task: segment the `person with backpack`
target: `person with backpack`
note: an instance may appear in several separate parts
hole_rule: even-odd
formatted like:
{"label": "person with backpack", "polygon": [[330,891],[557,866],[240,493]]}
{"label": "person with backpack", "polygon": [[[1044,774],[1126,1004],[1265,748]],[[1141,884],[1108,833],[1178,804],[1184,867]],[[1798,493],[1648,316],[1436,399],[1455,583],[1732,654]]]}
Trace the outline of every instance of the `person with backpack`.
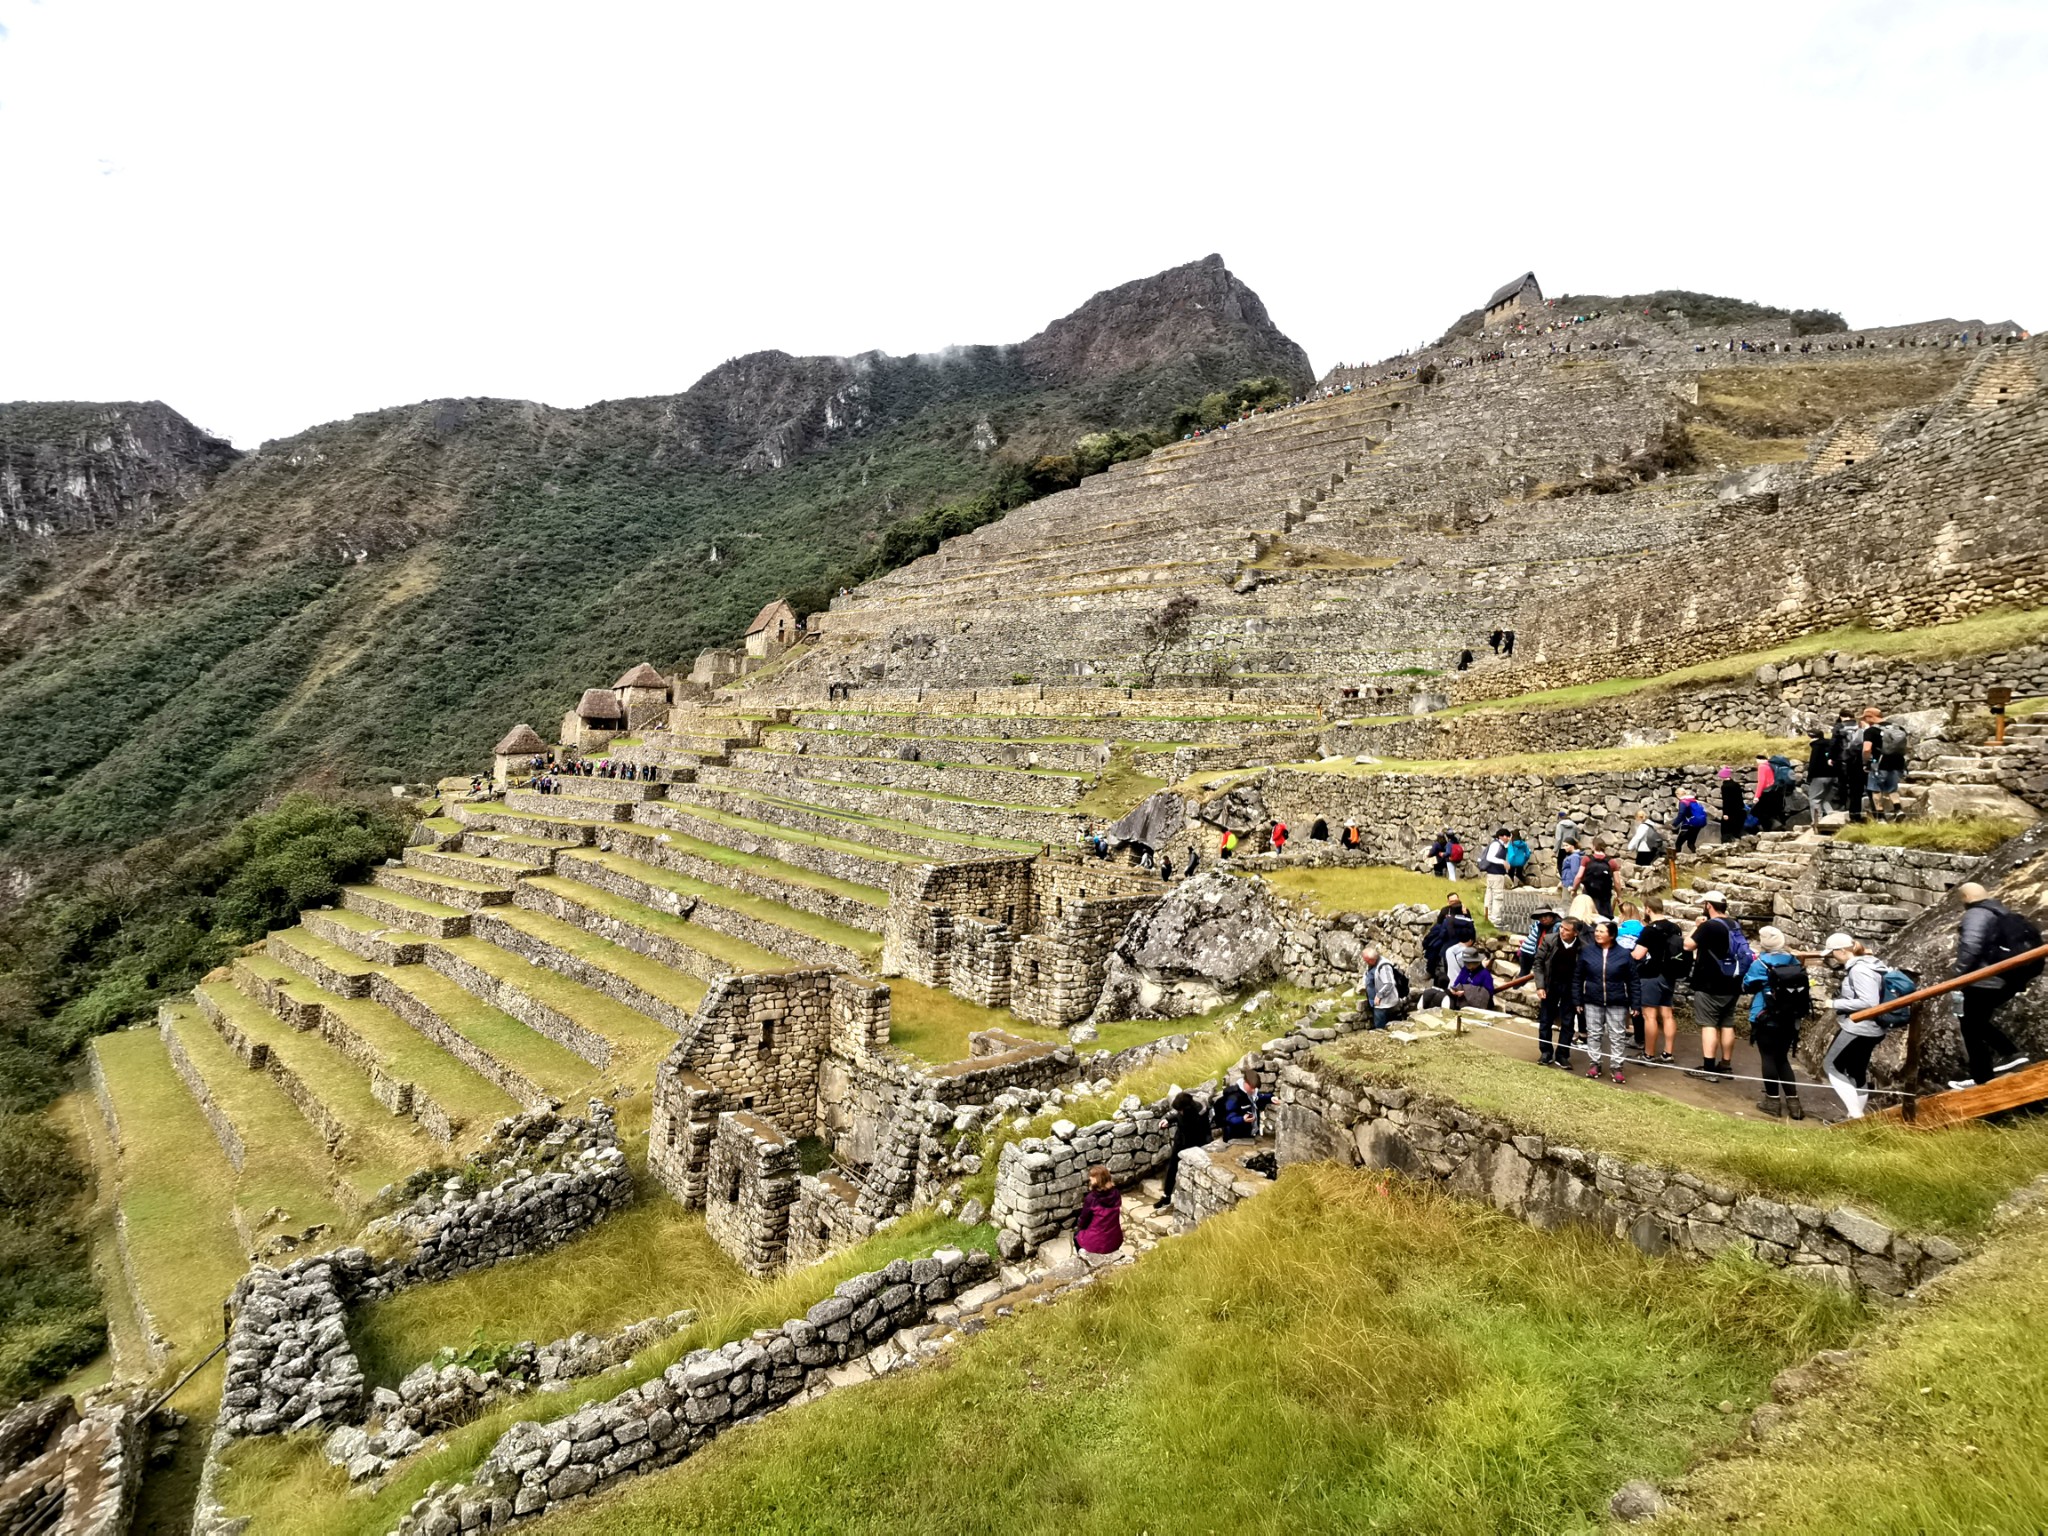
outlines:
{"label": "person with backpack", "polygon": [[1555,932],[1560,915],[1552,909],[1543,909],[1533,915],[1528,929],[1519,947],[1517,957],[1521,973],[1516,982],[1527,979],[1536,972],[1538,955],[1544,944]]}
{"label": "person with backpack", "polygon": [[1472,943],[1476,938],[1476,925],[1464,909],[1462,899],[1454,893],[1449,897],[1421,944],[1428,977],[1438,987],[1446,986],[1448,977],[1448,953],[1455,945]]}
{"label": "person with backpack", "polygon": [[1838,755],[1834,741],[1818,726],[1810,732],[1806,774],[1811,825],[1817,825],[1829,811],[1839,776]]}
{"label": "person with backpack", "polygon": [[1708,819],[1707,809],[1694,794],[1686,790],[1676,791],[1677,807],[1673,817],[1674,853],[1697,852],[1697,840]]}
{"label": "person with backpack", "polygon": [[1492,957],[1486,949],[1476,945],[1460,947],[1458,966],[1449,991],[1451,1007],[1491,1010],[1495,1007],[1496,979],[1492,971]]}
{"label": "person with backpack", "polygon": [[[1643,1060],[1672,1064],[1676,1027],[1673,1003],[1676,985],[1684,970],[1684,934],[1677,924],[1664,916],[1660,902],[1653,898],[1643,904],[1643,926],[1631,951],[1637,967],[1639,1006],[1644,1023]],[[1656,1050],[1660,1026],[1662,1031],[1662,1051]]]}
{"label": "person with backpack", "polygon": [[1603,1040],[1608,1048],[1612,1083],[1624,1084],[1623,1061],[1629,1042],[1629,1015],[1639,1004],[1639,983],[1631,952],[1617,944],[1614,923],[1604,920],[1593,924],[1591,944],[1581,945],[1575,984],[1590,1064],[1588,1079],[1598,1080]]}
{"label": "person with backpack", "polygon": [[1839,776],[1836,793],[1851,822],[1859,823],[1864,820],[1863,806],[1866,778],[1864,743],[1861,729],[1846,709],[1838,714],[1833,735],[1834,757]]}
{"label": "person with backpack", "polygon": [[1862,712],[1864,753],[1866,765],[1866,788],[1876,820],[1897,820],[1903,815],[1895,798],[1907,764],[1908,737],[1903,725],[1887,720],[1878,708],[1870,707]]}
{"label": "person with backpack", "polygon": [[1356,853],[1362,851],[1362,840],[1360,832],[1355,823],[1348,821],[1340,838],[1340,846],[1349,852]]}
{"label": "person with backpack", "polygon": [[1583,893],[1591,902],[1599,918],[1612,922],[1614,895],[1620,880],[1614,860],[1606,853],[1603,839],[1595,838],[1591,849],[1579,863],[1573,883],[1574,891]]}
{"label": "person with backpack", "polygon": [[1890,998],[1902,997],[1915,988],[1908,974],[1890,968],[1847,933],[1834,933],[1822,945],[1829,965],[1842,970],[1839,992],[1833,1003],[1838,1031],[1823,1056],[1822,1073],[1843,1104],[1848,1118],[1862,1118],[1868,1103],[1868,1068],[1873,1052],[1889,1028],[1906,1024],[1909,1010],[1896,1009],[1896,1020],[1890,1014],[1856,1022],[1850,1015],[1874,1008]]}
{"label": "person with backpack", "polygon": [[1812,1014],[1811,982],[1801,960],[1790,952],[1785,933],[1768,924],[1759,930],[1760,949],[1743,977],[1742,991],[1753,996],[1749,1016],[1751,1038],[1760,1053],[1763,1093],[1756,1106],[1767,1115],[1801,1120],[1805,1117],[1790,1063],[1801,1023]]}
{"label": "person with backpack", "polygon": [[1566,860],[1569,852],[1577,848],[1583,837],[1582,828],[1567,812],[1560,812],[1554,830],[1554,850],[1559,872],[1560,888],[1569,890],[1571,877],[1566,873]]}
{"label": "person with backpack", "polygon": [[1702,1063],[1688,1075],[1705,1080],[1723,1080],[1732,1077],[1732,1052],[1735,1014],[1743,977],[1753,957],[1739,927],[1727,917],[1727,895],[1714,890],[1700,897],[1705,915],[1683,942],[1683,950],[1692,955],[1690,974],[1692,1012],[1702,1038]]}
{"label": "person with backpack", "polygon": [[1538,953],[1536,965],[1539,1005],[1538,1028],[1539,1065],[1570,1070],[1570,1054],[1576,1031],[1578,1003],[1577,978],[1581,949],[1580,924],[1570,917],[1562,919]]}
{"label": "person with backpack", "polygon": [[1654,867],[1664,855],[1667,845],[1663,831],[1650,820],[1649,811],[1645,809],[1639,812],[1634,826],[1625,844],[1625,850],[1634,854],[1634,866],[1639,869]]}
{"label": "person with backpack", "polygon": [[1456,832],[1445,828],[1431,845],[1429,855],[1433,865],[1433,872],[1437,877],[1454,880],[1458,878],[1458,866],[1462,863],[1465,853]]}
{"label": "person with backpack", "polygon": [[1484,898],[1483,909],[1489,920],[1497,924],[1501,921],[1501,905],[1505,896],[1510,874],[1508,845],[1510,833],[1508,828],[1499,828],[1483,851],[1479,866],[1484,884]]}
{"label": "person with backpack", "polygon": [[1368,946],[1361,952],[1361,985],[1371,1017],[1370,1029],[1384,1029],[1398,1016],[1408,995],[1406,979],[1397,967],[1374,947]]}
{"label": "person with backpack", "polygon": [[1276,854],[1284,853],[1290,831],[1284,821],[1276,820],[1271,826],[1269,837],[1271,851]]}
{"label": "person with backpack", "polygon": [[1514,830],[1508,844],[1507,857],[1511,884],[1520,887],[1528,884],[1528,869],[1532,855],[1531,847],[1521,830]]}
{"label": "person with backpack", "polygon": [[[1960,989],[1959,1022],[1970,1078],[1951,1082],[1952,1089],[1988,1082],[1996,1075],[2025,1064],[2029,1058],[1994,1020],[1998,1011],[2042,973],[2043,963],[2038,959],[2025,966],[1978,980]],[[1961,976],[2041,946],[2042,932],[2033,922],[1991,898],[1985,886],[1973,881],[1958,886],[1955,891],[1965,908],[1959,930],[1955,975]]]}
{"label": "person with backpack", "polygon": [[1754,801],[1755,815],[1760,831],[1774,831],[1784,823],[1784,790],[1778,782],[1776,766],[1769,756],[1758,756],[1754,767],[1756,790]]}

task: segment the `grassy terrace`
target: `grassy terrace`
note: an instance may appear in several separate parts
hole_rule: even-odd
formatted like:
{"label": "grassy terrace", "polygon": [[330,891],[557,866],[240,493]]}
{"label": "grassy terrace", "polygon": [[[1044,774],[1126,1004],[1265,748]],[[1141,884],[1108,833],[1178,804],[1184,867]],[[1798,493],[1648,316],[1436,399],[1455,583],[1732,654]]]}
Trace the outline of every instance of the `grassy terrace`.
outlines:
{"label": "grassy terrace", "polygon": [[[995,1028],[1029,1039],[1058,1043],[1066,1040],[1065,1030],[1032,1024],[1007,1011],[984,1007],[949,991],[932,988],[904,977],[887,978],[891,992],[891,1045],[932,1065],[946,1065],[968,1057],[970,1033]],[[1097,1043],[1085,1049],[1116,1051],[1200,1026],[1190,1021],[1146,1020],[1102,1025]]]}
{"label": "grassy terrace", "polygon": [[[907,801],[938,801],[987,807],[992,809],[1029,813],[1067,811],[1071,807],[1056,805],[1019,805],[938,791],[871,784],[806,773],[789,774],[804,784],[875,792]],[[766,770],[734,767],[722,770],[727,773],[754,775],[766,781],[781,777]],[[781,798],[770,791],[738,790],[752,798],[773,799]],[[828,813],[847,817],[866,816],[867,813],[837,811]],[[803,764],[814,760],[790,755],[790,763]],[[981,838],[985,842],[1003,842],[1014,840]],[[823,809],[791,801],[805,809]],[[1071,780],[1076,775],[1056,775]],[[725,785],[711,785],[715,789],[726,789]]]}
{"label": "grassy terrace", "polygon": [[1846,843],[1980,854],[1991,852],[2024,829],[2025,824],[2016,819],[1993,816],[1970,816],[1898,823],[1861,822],[1838,828],[1835,840]]}
{"label": "grassy terrace", "polygon": [[2038,1326],[2041,1275],[2048,1270],[2048,1223],[2036,1212],[2005,1232],[1978,1260],[1938,1280],[1917,1306],[1886,1318],[1841,1386],[1795,1406],[1789,1423],[1765,1447],[1694,1469],[1679,1508],[1655,1527],[1689,1533],[1841,1530],[1846,1510],[1873,1516],[1866,1528],[1905,1532],[2015,1532],[2037,1530],[2048,1503],[2048,1408],[2042,1398],[2048,1379],[2048,1334]]}
{"label": "grassy terrace", "polygon": [[725,886],[702,881],[621,855],[593,850],[578,851],[576,861],[593,863],[644,883],[853,950],[864,956],[879,955],[882,941],[878,932],[856,928],[832,919],[795,909],[771,899],[739,893]]}
{"label": "grassy terrace", "polygon": [[903,1374],[729,1434],[686,1463],[539,1523],[541,1536],[650,1536],[664,1532],[1209,1531],[1591,1531],[1605,1528],[1607,1495],[1627,1477],[1676,1475],[1699,1448],[1734,1441],[1741,1420],[1715,1411],[1719,1401],[1757,1402],[1773,1372],[1815,1348],[1842,1342],[1858,1314],[1852,1302],[1735,1261],[1700,1268],[1643,1258],[1624,1245],[1584,1233],[1539,1234],[1508,1218],[1331,1168],[1292,1168],[1275,1189],[1054,1307],[1034,1308],[967,1341],[941,1366]]}
{"label": "grassy terrace", "polygon": [[[1712,764],[1742,767],[1760,755],[1804,749],[1804,739],[1773,738],[1751,732],[1680,733],[1672,742],[1648,746],[1545,753],[1506,754],[1489,757],[1452,760],[1385,759],[1361,764],[1347,758],[1274,765],[1287,771],[1350,778],[1366,778],[1389,774],[1409,774],[1442,777],[1607,772]],[[1183,786],[1193,792],[1210,793],[1269,770],[1258,768],[1192,776]]]}
{"label": "grassy terrace", "polygon": [[118,1205],[143,1302],[173,1346],[173,1361],[190,1365],[220,1338],[222,1302],[246,1269],[245,1253],[231,1218],[237,1178],[196,1104],[173,1069],[157,1031],[143,1027],[102,1036],[92,1043],[120,1122]]}
{"label": "grassy terrace", "polygon": [[[843,822],[851,828],[867,827],[960,846],[1005,852],[1036,853],[1041,843],[1028,840],[977,836],[928,827],[918,823],[866,813],[818,805],[762,791],[721,786],[715,786],[715,792],[753,804],[775,807]],[[851,844],[827,837],[805,837],[776,825],[737,818],[750,830],[756,829],[768,835],[848,848],[867,857],[896,857],[905,862],[921,862],[916,856],[890,855],[862,844]],[[689,802],[678,802],[678,808],[693,816],[703,813],[701,808]],[[923,798],[957,799],[961,797],[929,796]],[[1046,807],[1000,808],[1042,810]]]}
{"label": "grassy terrace", "polygon": [[[492,916],[554,948],[630,982],[651,995],[685,1009],[694,1010],[705,993],[706,983],[589,933],[576,926],[523,908],[511,907],[494,910]],[[620,902],[634,914],[626,920],[660,916],[634,903]],[[604,895],[572,882],[559,882],[580,895]],[[787,969],[787,963],[777,959],[769,969]]]}
{"label": "grassy terrace", "polygon": [[341,998],[322,989],[318,984],[266,956],[248,956],[242,961],[253,971],[278,985],[291,999],[302,1004],[319,1003],[331,1012],[391,1077],[413,1084],[474,1133],[519,1110],[519,1105],[503,1091],[454,1058],[380,1004],[370,1000]]}
{"label": "grassy terrace", "polygon": [[[865,763],[893,767],[927,768],[937,770],[953,769],[968,773],[981,772],[1030,775],[1049,779],[1084,780],[1091,776],[1079,769],[1069,770],[950,760],[919,760],[907,763],[894,757],[816,753],[784,753],[762,748],[796,766]],[[947,740],[951,738],[918,737],[918,742]]]}
{"label": "grassy terrace", "polygon": [[337,1172],[318,1135],[278,1084],[265,1073],[249,1071],[193,1003],[172,1004],[177,1036],[189,1060],[205,1082],[215,1102],[240,1134],[246,1156],[237,1183],[236,1202],[253,1228],[272,1207],[282,1208],[293,1231],[319,1221],[344,1231],[352,1224],[334,1196]]}
{"label": "grassy terrace", "polygon": [[[644,827],[640,829],[674,851],[783,883],[800,885],[874,907],[879,912],[887,906],[888,894],[885,890],[787,864],[761,855],[745,854],[718,844],[703,841],[679,832]],[[826,840],[802,839],[814,843]],[[708,813],[705,819],[717,819]]]}
{"label": "grassy terrace", "polygon": [[[672,802],[677,811],[696,819],[762,838],[771,838],[818,848],[823,851],[895,863],[914,864],[923,861],[917,856],[737,815],[711,806],[690,802]],[[745,800],[755,798],[741,791],[720,791]],[[816,814],[831,816],[841,814],[821,807]],[[739,854],[735,858],[745,860],[751,856]],[[683,835],[671,832],[665,835],[676,837]]]}
{"label": "grassy terrace", "polygon": [[536,876],[531,883],[537,888],[585,909],[690,948],[738,972],[790,970],[789,958],[674,915],[658,911],[632,900],[562,876]]}
{"label": "grassy terrace", "polygon": [[[1595,682],[1452,706],[1445,714],[1568,708],[1638,693],[1742,680],[1761,666],[1805,660],[1834,651],[1911,660],[1937,660],[1987,654],[2018,646],[2048,642],[2048,608],[2023,611],[1996,611],[1951,624],[1898,631],[1875,631],[1853,626],[1812,634],[1773,648],[1731,656],[1653,676],[1618,677]],[[1378,717],[1376,724],[1409,717]]]}
{"label": "grassy terrace", "polygon": [[1337,866],[1321,868],[1287,868],[1261,873],[1268,884],[1285,895],[1327,912],[1378,913],[1406,903],[1438,908],[1454,893],[1460,896],[1482,934],[1496,931],[1484,915],[1482,880],[1446,881],[1424,872],[1392,866]]}
{"label": "grassy terrace", "polygon": [[675,1035],[643,1014],[541,966],[533,965],[479,938],[436,940],[433,945],[572,1019],[576,1023],[608,1042],[617,1054],[612,1059],[610,1075],[620,1076],[621,1055],[630,1058],[654,1058],[674,1045]]}
{"label": "grassy terrace", "polygon": [[429,1140],[408,1121],[396,1118],[372,1096],[367,1075],[315,1034],[295,1031],[224,978],[203,983],[199,990],[248,1037],[263,1044],[348,1129],[340,1163],[343,1174],[365,1197],[432,1159]]}
{"label": "grassy terrace", "polygon": [[596,1069],[581,1057],[480,1000],[443,975],[424,965],[377,967],[379,974],[419,1001],[455,1033],[497,1061],[513,1069],[547,1094],[571,1104],[597,1081]]}
{"label": "grassy terrace", "polygon": [[368,1367],[382,1374],[455,1338],[440,1318],[438,1299],[447,1292],[459,1314],[475,1318],[489,1341],[550,1340],[614,1315],[613,1289],[623,1285],[627,1312],[643,1316],[696,1306],[701,1320],[675,1338],[651,1347],[628,1366],[561,1391],[516,1398],[446,1436],[443,1448],[415,1458],[381,1493],[350,1497],[345,1471],[326,1462],[317,1434],[245,1440],[229,1451],[220,1495],[233,1512],[253,1516],[251,1529],[273,1536],[384,1536],[432,1483],[458,1480],[477,1464],[510,1425],[525,1418],[555,1418],[650,1378],[692,1349],[720,1343],[802,1314],[843,1280],[901,1257],[920,1257],[942,1246],[993,1247],[991,1228],[967,1228],[930,1212],[915,1213],[867,1241],[804,1270],[764,1283],[739,1273],[701,1237],[686,1234],[702,1218],[679,1213],[672,1219],[641,1213],[644,1226],[620,1226],[634,1216],[617,1217],[576,1241],[479,1275],[419,1288],[369,1313],[366,1334],[351,1329]]}
{"label": "grassy terrace", "polygon": [[2014,1189],[2048,1168],[2048,1119],[2034,1118],[1996,1125],[1979,1122],[1944,1129],[1939,1136],[1871,1121],[1821,1128],[1728,1117],[1649,1094],[1592,1093],[1574,1075],[1546,1073],[1449,1037],[1405,1045],[1368,1035],[1352,1037],[1318,1051],[1316,1061],[1343,1079],[1399,1084],[1445,1097],[1557,1142],[1690,1171],[1743,1189],[1822,1207],[1848,1202],[1912,1230],[1973,1234],[1983,1229],[1994,1207]]}

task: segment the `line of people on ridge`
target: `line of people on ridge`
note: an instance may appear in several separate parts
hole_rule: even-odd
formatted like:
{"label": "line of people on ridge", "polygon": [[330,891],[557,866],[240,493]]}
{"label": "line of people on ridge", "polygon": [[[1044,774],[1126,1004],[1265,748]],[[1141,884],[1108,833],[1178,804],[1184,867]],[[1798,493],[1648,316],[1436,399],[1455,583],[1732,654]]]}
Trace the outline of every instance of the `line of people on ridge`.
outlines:
{"label": "line of people on ridge", "polygon": [[[1893,1006],[1921,984],[1911,973],[1885,964],[1871,947],[1843,931],[1829,935],[1817,952],[1796,953],[1781,928],[1763,925],[1753,947],[1720,891],[1701,897],[1703,915],[1687,932],[1654,898],[1587,921],[1546,909],[1535,914],[1516,951],[1520,974],[1502,983],[1493,976],[1493,956],[1459,897],[1452,894],[1421,944],[1431,988],[1420,997],[1423,1004],[1492,1009],[1500,992],[1531,984],[1537,997],[1537,1065],[1570,1072],[1575,1049],[1585,1051],[1588,1079],[1600,1079],[1604,1056],[1610,1081],[1624,1084],[1626,1062],[1676,1069],[1678,1002],[1682,991],[1701,1042],[1701,1059],[1686,1075],[1707,1082],[1734,1082],[1734,1042],[1744,1032],[1759,1054],[1763,1113],[1797,1120],[1806,1117],[1792,1063],[1803,1028],[1817,1009],[1806,959],[1820,959],[1837,974],[1832,1004],[1836,1029],[1822,1055],[1822,1074],[1852,1119],[1867,1112],[1870,1058],[1887,1033],[1907,1026],[1910,1008]],[[1995,976],[1983,977],[1951,994],[1969,1076],[1949,1081],[1955,1090],[1990,1081],[2030,1060],[1998,1023],[1998,1012],[2044,971],[2038,959]],[[1956,888],[1964,907],[1952,976],[1960,977],[2041,947],[2043,935],[2032,920],[1991,898],[1981,883]],[[1375,1029],[1387,1027],[1413,1005],[1408,976],[1375,947],[1361,954],[1361,990]],[[1880,1007],[1885,1011],[1862,1021],[1850,1015]]]}
{"label": "line of people on ridge", "polygon": [[610,759],[580,759],[562,763],[536,757],[534,761],[535,776],[525,786],[543,795],[562,794],[561,779],[578,777],[650,782],[659,781],[658,765]]}

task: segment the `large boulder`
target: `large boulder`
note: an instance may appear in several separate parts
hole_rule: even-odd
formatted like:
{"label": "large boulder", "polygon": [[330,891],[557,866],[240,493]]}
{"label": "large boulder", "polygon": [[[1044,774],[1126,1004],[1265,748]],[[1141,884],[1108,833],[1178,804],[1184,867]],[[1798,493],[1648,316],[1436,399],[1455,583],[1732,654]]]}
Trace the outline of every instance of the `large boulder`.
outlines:
{"label": "large boulder", "polygon": [[1282,938],[1281,925],[1265,882],[1208,870],[1171,888],[1160,900],[1132,918],[1112,954],[1093,1022],[1125,1018],[1178,1018],[1205,1012],[1244,987],[1269,979],[1276,973]]}
{"label": "large boulder", "polygon": [[1200,819],[1209,825],[1243,834],[1249,833],[1268,824],[1271,818],[1263,801],[1261,780],[1254,780],[1233,787],[1203,803],[1200,808]]}

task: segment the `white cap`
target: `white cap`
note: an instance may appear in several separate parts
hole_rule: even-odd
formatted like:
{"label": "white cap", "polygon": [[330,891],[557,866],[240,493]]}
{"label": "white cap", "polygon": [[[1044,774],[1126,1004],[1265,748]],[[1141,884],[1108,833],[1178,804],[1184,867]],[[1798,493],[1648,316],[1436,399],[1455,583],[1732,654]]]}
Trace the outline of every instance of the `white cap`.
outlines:
{"label": "white cap", "polygon": [[1725,909],[1728,905],[1728,896],[1723,892],[1717,890],[1704,893],[1700,899],[1703,904],[1708,904]]}
{"label": "white cap", "polygon": [[1824,951],[1830,953],[1840,950],[1853,948],[1855,942],[1849,934],[1842,932],[1836,932],[1828,937],[1822,946]]}

